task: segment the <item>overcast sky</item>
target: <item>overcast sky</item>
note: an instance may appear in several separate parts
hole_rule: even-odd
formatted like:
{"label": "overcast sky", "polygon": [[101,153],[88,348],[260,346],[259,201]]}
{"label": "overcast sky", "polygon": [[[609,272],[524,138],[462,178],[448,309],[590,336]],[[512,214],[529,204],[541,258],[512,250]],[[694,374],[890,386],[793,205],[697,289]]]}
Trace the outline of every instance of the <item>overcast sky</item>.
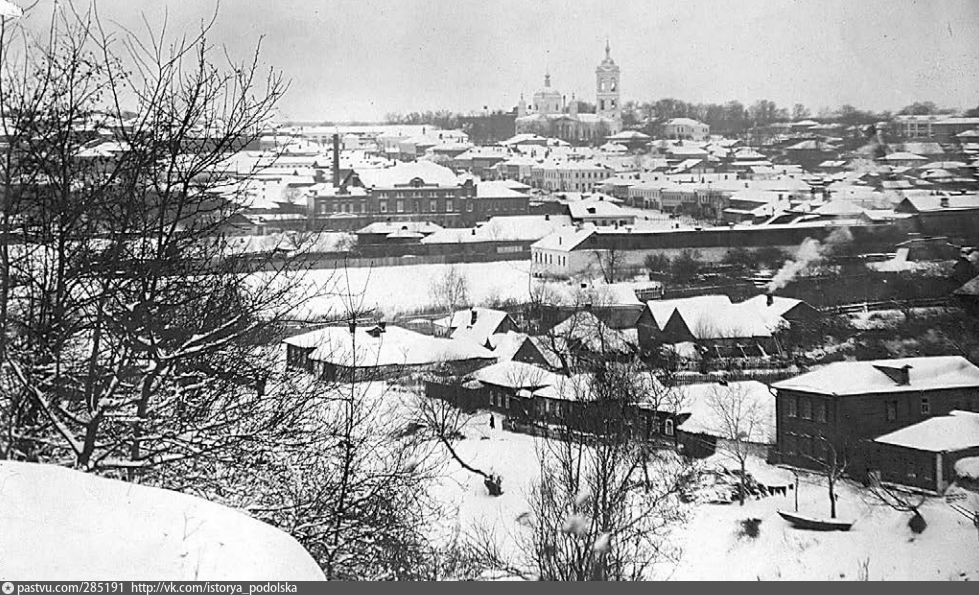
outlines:
{"label": "overcast sky", "polygon": [[[283,70],[292,87],[281,105],[282,118],[310,120],[378,119],[391,111],[511,109],[523,91],[528,98],[542,85],[545,69],[550,69],[553,87],[594,103],[594,69],[603,56],[606,35],[611,41],[613,59],[622,67],[622,99],[643,101],[672,96],[690,102],[770,99],[785,107],[801,101],[813,110],[848,103],[867,109],[897,109],[916,100],[932,100],[940,105],[963,108],[979,106],[979,0],[965,0],[537,0],[223,0],[212,39],[242,57],[264,35],[264,61]],[[102,17],[135,26],[141,12],[155,25],[167,9],[172,28],[194,26],[214,8],[210,0],[97,0]],[[41,0],[26,24],[37,27],[54,0]]]}

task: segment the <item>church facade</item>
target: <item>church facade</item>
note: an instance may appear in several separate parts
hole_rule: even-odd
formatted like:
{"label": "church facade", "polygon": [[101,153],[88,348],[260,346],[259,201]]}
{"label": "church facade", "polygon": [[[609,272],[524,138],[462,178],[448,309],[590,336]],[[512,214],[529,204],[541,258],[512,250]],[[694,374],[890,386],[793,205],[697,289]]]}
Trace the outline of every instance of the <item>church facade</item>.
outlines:
{"label": "church facade", "polygon": [[620,96],[620,69],[610,57],[610,48],[607,42],[605,49],[605,57],[596,69],[596,112],[592,114],[578,113],[578,103],[573,93],[570,101],[559,91],[551,87],[550,74],[545,74],[544,87],[534,94],[532,104],[528,106],[522,94],[517,108],[516,133],[532,133],[561,139],[576,144],[599,144],[604,142],[606,137],[620,132],[622,128],[622,112]]}

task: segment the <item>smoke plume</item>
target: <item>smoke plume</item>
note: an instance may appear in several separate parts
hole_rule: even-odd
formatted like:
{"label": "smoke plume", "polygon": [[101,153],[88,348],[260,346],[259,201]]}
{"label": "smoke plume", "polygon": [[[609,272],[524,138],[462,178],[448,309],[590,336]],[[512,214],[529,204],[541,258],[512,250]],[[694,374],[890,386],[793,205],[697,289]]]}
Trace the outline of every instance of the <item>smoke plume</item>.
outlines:
{"label": "smoke plume", "polygon": [[794,259],[786,261],[767,286],[767,292],[772,293],[784,287],[801,273],[818,264],[831,255],[837,246],[853,241],[853,237],[848,228],[842,227],[834,230],[823,242],[813,238],[806,238],[798,248]]}

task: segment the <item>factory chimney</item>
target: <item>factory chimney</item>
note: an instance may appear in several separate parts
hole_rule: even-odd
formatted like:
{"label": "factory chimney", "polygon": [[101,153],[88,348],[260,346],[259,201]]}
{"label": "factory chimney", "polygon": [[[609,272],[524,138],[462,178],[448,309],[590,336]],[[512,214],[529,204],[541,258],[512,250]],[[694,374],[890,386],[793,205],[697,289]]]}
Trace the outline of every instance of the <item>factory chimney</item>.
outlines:
{"label": "factory chimney", "polygon": [[339,134],[334,134],[332,138],[333,146],[332,182],[334,187],[339,189],[340,183],[340,139]]}

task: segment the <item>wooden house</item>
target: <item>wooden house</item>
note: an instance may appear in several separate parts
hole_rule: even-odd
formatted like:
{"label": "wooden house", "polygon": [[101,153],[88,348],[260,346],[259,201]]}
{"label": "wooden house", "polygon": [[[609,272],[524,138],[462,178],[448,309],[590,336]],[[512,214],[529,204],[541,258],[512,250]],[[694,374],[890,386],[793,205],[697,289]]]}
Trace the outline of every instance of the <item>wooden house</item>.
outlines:
{"label": "wooden house", "polygon": [[780,462],[801,467],[815,468],[831,454],[830,447],[849,460],[850,474],[860,478],[869,471],[871,462],[867,441],[936,416],[945,415],[954,410],[979,410],[979,368],[960,356],[941,356],[869,361],[837,362],[808,373],[775,383],[777,436],[775,458]]}

